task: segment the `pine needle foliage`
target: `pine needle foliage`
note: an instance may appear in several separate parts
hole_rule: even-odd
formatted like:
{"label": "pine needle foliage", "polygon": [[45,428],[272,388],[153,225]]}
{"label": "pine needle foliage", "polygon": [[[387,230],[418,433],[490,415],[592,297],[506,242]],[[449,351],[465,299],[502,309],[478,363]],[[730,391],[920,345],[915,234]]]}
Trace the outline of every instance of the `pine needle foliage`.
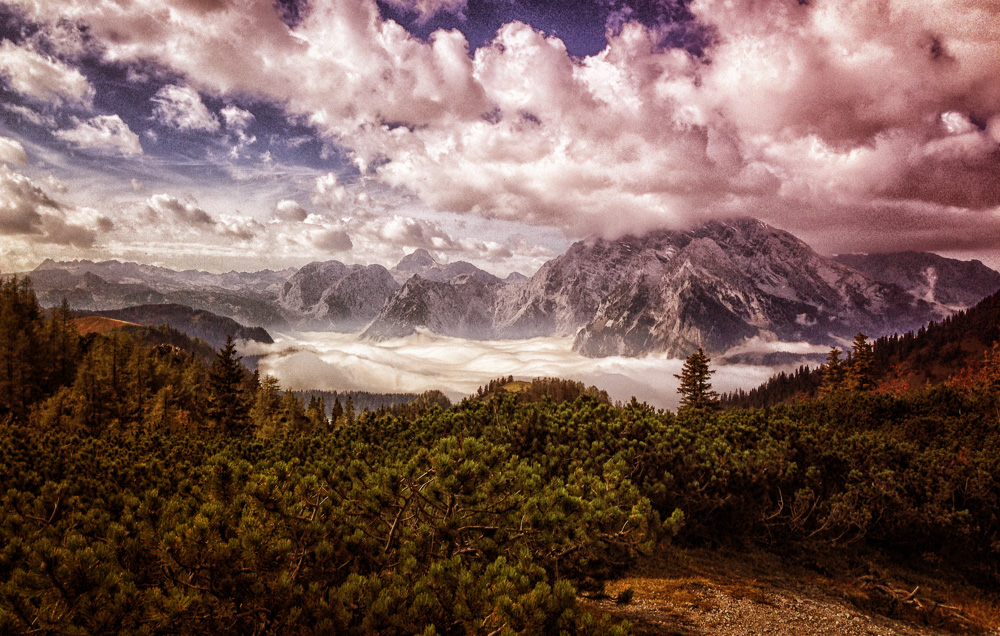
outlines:
{"label": "pine needle foliage", "polygon": [[716,410],[719,406],[719,394],[712,389],[710,380],[715,371],[709,367],[710,359],[700,346],[697,351],[687,358],[680,374],[673,376],[681,381],[677,391],[681,396],[679,410],[702,410],[709,411]]}

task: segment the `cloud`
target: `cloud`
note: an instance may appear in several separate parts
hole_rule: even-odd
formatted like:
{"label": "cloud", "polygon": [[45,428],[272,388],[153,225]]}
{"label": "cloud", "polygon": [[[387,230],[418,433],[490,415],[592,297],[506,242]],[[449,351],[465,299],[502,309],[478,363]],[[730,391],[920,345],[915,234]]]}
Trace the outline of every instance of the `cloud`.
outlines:
{"label": "cloud", "polygon": [[217,132],[221,127],[219,121],[207,108],[197,91],[187,86],[167,85],[159,90],[153,98],[155,105],[153,115],[161,124],[184,131]]}
{"label": "cloud", "polygon": [[30,46],[19,46],[8,39],[0,43],[0,76],[4,77],[11,89],[34,100],[51,104],[90,107],[95,93],[87,79],[80,71],[54,58],[39,53]]}
{"label": "cloud", "polygon": [[67,222],[64,218],[54,215],[44,215],[42,219],[42,226],[43,236],[42,242],[81,248],[88,248],[94,245],[97,235],[96,231],[78,224]]}
{"label": "cloud", "polygon": [[0,137],[0,162],[16,165],[22,165],[28,163],[27,155],[22,144],[15,140],[4,137]]}
{"label": "cloud", "polygon": [[139,138],[118,115],[100,115],[85,121],[75,120],[76,127],[70,129],[55,131],[54,136],[69,142],[81,148],[93,150],[108,154],[118,154],[129,157],[141,156],[143,151]]}
{"label": "cloud", "polygon": [[334,173],[328,173],[315,179],[315,190],[312,195],[312,202],[316,205],[325,207],[329,209],[336,209],[338,205],[344,202],[347,197],[347,189],[339,183],[338,175]]}
{"label": "cloud", "polygon": [[311,238],[312,245],[316,248],[324,252],[343,252],[350,251],[353,247],[353,243],[351,238],[347,232],[341,229],[333,228],[326,228],[314,233]]}
{"label": "cloud", "polygon": [[[156,108],[162,118],[181,129],[216,131],[222,126],[196,93],[257,98],[282,104],[290,115],[313,126],[350,156],[364,178],[410,192],[438,211],[557,227],[574,237],[682,226],[714,217],[753,214],[796,233],[830,237],[831,222],[847,224],[858,239],[901,226],[903,244],[919,248],[953,216],[987,219],[1000,204],[1000,82],[1000,41],[995,36],[1000,4],[943,0],[817,1],[697,0],[688,4],[697,33],[706,34],[702,56],[664,46],[664,25],[642,26],[620,11],[605,50],[584,60],[570,57],[563,42],[517,22],[505,25],[491,42],[470,56],[468,44],[460,32],[439,30],[423,41],[382,17],[374,0],[318,2],[290,28],[268,0],[192,6],[191,0],[137,0],[121,5],[74,0],[57,3],[11,0],[33,20],[52,26],[67,18],[85,24],[110,61],[157,64],[181,76],[193,88],[165,87]],[[435,247],[429,229],[389,219],[384,240]],[[462,2],[397,1],[422,15],[461,10]],[[313,203],[338,210],[348,195],[335,180]],[[365,241],[352,227],[352,241]]]}
{"label": "cloud", "polygon": [[[495,378],[510,375],[526,380],[554,376],[579,381],[607,390],[613,399],[627,402],[633,395],[659,408],[676,408],[678,401],[677,382],[672,375],[680,372],[683,361],[652,356],[645,358],[587,358],[572,351],[572,338],[543,338],[503,341],[473,341],[436,335],[420,330],[414,336],[377,343],[361,340],[353,334],[319,333],[278,335],[276,345],[246,344],[244,354],[265,355],[259,362],[260,372],[278,378],[282,386],[294,390],[361,390],[379,392],[421,392],[434,389],[441,390],[454,399],[474,394],[478,387]],[[762,383],[778,370],[792,370],[794,366],[776,368],[744,365],[716,366],[713,386],[720,391],[752,388]]]}
{"label": "cloud", "polygon": [[217,227],[218,232],[225,237],[234,238],[240,241],[247,242],[252,240],[258,236],[265,228],[262,224],[251,218],[243,216],[229,215],[224,214],[220,218]]}
{"label": "cloud", "polygon": [[167,194],[158,194],[150,197],[147,202],[147,208],[161,218],[166,217],[174,219],[189,227],[215,227],[215,221],[207,212],[193,203],[187,203]]}
{"label": "cloud", "polygon": [[426,220],[396,215],[382,223],[378,233],[381,238],[395,245],[410,248],[424,248],[438,250],[453,249],[457,246],[454,240],[437,224]]}
{"label": "cloud", "polygon": [[42,188],[25,176],[13,171],[3,164],[0,168],[0,234],[38,234],[42,232],[42,211],[46,209],[55,211],[61,205],[47,195]]}
{"label": "cloud", "polygon": [[255,118],[253,114],[247,111],[234,106],[227,106],[220,111],[227,128],[234,130],[243,131],[253,122]]}
{"label": "cloud", "polygon": [[97,220],[89,211],[72,209],[54,200],[36,183],[29,178],[12,170],[6,165],[0,165],[0,234],[29,237],[35,242],[81,247],[92,247],[98,232],[68,218],[67,211],[83,220]]}
{"label": "cloud", "polygon": [[3,108],[15,114],[20,118],[37,126],[51,129],[57,127],[58,123],[53,116],[39,113],[25,106],[10,104],[2,104]]}
{"label": "cloud", "polygon": [[293,200],[281,200],[276,205],[274,211],[274,218],[281,221],[298,222],[305,221],[308,216],[308,212],[299,204]]}

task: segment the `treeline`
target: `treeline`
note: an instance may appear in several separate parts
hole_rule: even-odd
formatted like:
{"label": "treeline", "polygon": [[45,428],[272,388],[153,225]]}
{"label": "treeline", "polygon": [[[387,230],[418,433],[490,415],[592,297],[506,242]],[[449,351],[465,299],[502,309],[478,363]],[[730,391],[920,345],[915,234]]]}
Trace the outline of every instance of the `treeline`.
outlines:
{"label": "treeline", "polygon": [[[933,322],[917,331],[881,337],[871,343],[873,364],[871,371],[874,383],[891,391],[939,383],[979,372],[986,355],[1000,338],[1000,291],[972,308],[958,312],[938,322]],[[812,398],[819,395],[824,366],[808,368],[804,366],[791,373],[779,373],[764,384],[748,391],[739,391],[723,396],[723,405],[739,407],[765,407],[796,399]],[[845,361],[849,367],[851,361],[849,356]]]}
{"label": "treeline", "polygon": [[611,400],[607,392],[592,386],[588,386],[581,382],[552,377],[535,378],[530,381],[515,381],[513,376],[507,376],[492,380],[477,389],[476,397],[481,399],[494,396],[500,393],[510,393],[516,396],[516,400],[521,403],[534,402],[547,398],[557,403],[571,402],[583,396],[591,397],[602,403],[611,404]]}
{"label": "treeline", "polygon": [[[342,414],[348,402],[355,412],[373,411],[381,409],[398,407],[414,401],[418,398],[418,394],[408,393],[376,393],[361,391],[327,391],[312,390],[308,391],[295,391],[296,395],[306,404],[314,399],[323,401],[328,417],[335,419],[335,405],[339,402],[341,406],[339,414]],[[451,406],[449,402],[446,406]]]}

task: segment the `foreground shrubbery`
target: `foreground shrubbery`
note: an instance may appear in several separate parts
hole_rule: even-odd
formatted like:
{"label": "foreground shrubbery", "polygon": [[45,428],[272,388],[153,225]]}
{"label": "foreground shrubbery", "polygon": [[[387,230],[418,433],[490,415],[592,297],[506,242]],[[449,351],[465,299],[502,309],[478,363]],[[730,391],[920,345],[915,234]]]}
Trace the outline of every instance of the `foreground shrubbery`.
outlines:
{"label": "foreground shrubbery", "polygon": [[609,465],[605,470],[556,476],[533,462],[511,457],[507,447],[475,437],[443,437],[428,448],[408,447],[397,440],[382,447],[352,441],[353,431],[262,444],[245,440],[130,434],[84,438],[8,427],[0,451],[0,480],[3,484],[0,565],[0,633],[26,633],[37,630],[61,633],[440,633],[595,633],[599,626],[577,610],[574,583],[599,579],[629,564],[653,542],[658,523],[646,500]]}

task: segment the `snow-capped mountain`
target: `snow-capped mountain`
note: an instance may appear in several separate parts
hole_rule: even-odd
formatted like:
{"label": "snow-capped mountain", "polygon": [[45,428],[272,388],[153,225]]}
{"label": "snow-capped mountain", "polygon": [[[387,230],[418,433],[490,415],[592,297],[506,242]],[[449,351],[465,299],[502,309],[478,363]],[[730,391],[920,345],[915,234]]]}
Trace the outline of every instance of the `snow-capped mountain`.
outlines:
{"label": "snow-capped mountain", "polygon": [[828,345],[850,339],[860,330],[872,336],[911,329],[969,306],[1000,288],[1000,275],[977,261],[961,262],[931,254],[845,255],[835,259],[821,256],[793,235],[750,218],[710,223],[688,231],[659,230],[639,236],[579,241],[528,278],[514,274],[502,279],[463,261],[441,265],[425,250],[416,250],[390,270],[378,265],[346,265],[337,261],[315,262],[296,270],[217,274],[189,270],[182,272],[132,263],[77,261],[44,263],[30,274],[43,305],[55,305],[64,297],[77,309],[115,309],[151,303],[177,303],[227,316],[247,325],[352,331],[365,327],[364,337],[378,339],[406,336],[420,327],[442,334],[471,338],[517,338],[554,335],[575,336],[574,348],[587,356],[666,354],[684,356],[700,345],[715,355],[753,338]]}
{"label": "snow-capped mountain", "polygon": [[699,346],[717,354],[750,338],[830,344],[849,339],[860,330],[872,336],[914,328],[952,310],[939,302],[912,295],[898,285],[886,283],[819,254],[793,235],[752,219],[739,219],[727,222],[711,222],[690,231],[658,231],[611,240],[592,239],[575,243],[565,254],[548,262],[532,278],[503,285],[475,285],[424,281],[409,283],[392,299],[365,333],[366,337],[381,338],[409,334],[419,325],[444,334],[474,337],[509,338],[575,334],[574,348],[589,356],[635,356],[653,352],[684,356]]}
{"label": "snow-capped mountain", "polygon": [[294,270],[249,272],[232,272],[217,274],[194,270],[176,271],[165,268],[127,262],[78,260],[58,262],[48,259],[28,274],[42,306],[58,305],[64,297],[75,310],[109,310],[149,304],[175,303],[233,318],[242,324],[271,326],[283,324],[285,320],[276,303],[281,287]]}
{"label": "snow-capped mountain", "polygon": [[827,344],[863,331],[873,336],[920,326],[935,316],[934,304],[910,295],[896,285],[883,283],[819,254],[793,235],[748,218],[725,222],[711,222],[688,232],[655,232],[642,237],[640,245],[631,240],[608,242],[609,249],[631,254],[624,280],[608,297],[576,337],[575,348],[588,356],[639,355],[653,350],[683,356],[700,346],[710,351],[721,352],[752,336],[767,340],[802,341]]}
{"label": "snow-capped mountain", "polygon": [[898,285],[915,297],[939,304],[953,310],[969,308],[1000,289],[1000,274],[977,260],[964,261],[942,257],[934,253],[908,251],[888,254],[845,254],[834,256],[835,260],[851,267],[879,281]]}

